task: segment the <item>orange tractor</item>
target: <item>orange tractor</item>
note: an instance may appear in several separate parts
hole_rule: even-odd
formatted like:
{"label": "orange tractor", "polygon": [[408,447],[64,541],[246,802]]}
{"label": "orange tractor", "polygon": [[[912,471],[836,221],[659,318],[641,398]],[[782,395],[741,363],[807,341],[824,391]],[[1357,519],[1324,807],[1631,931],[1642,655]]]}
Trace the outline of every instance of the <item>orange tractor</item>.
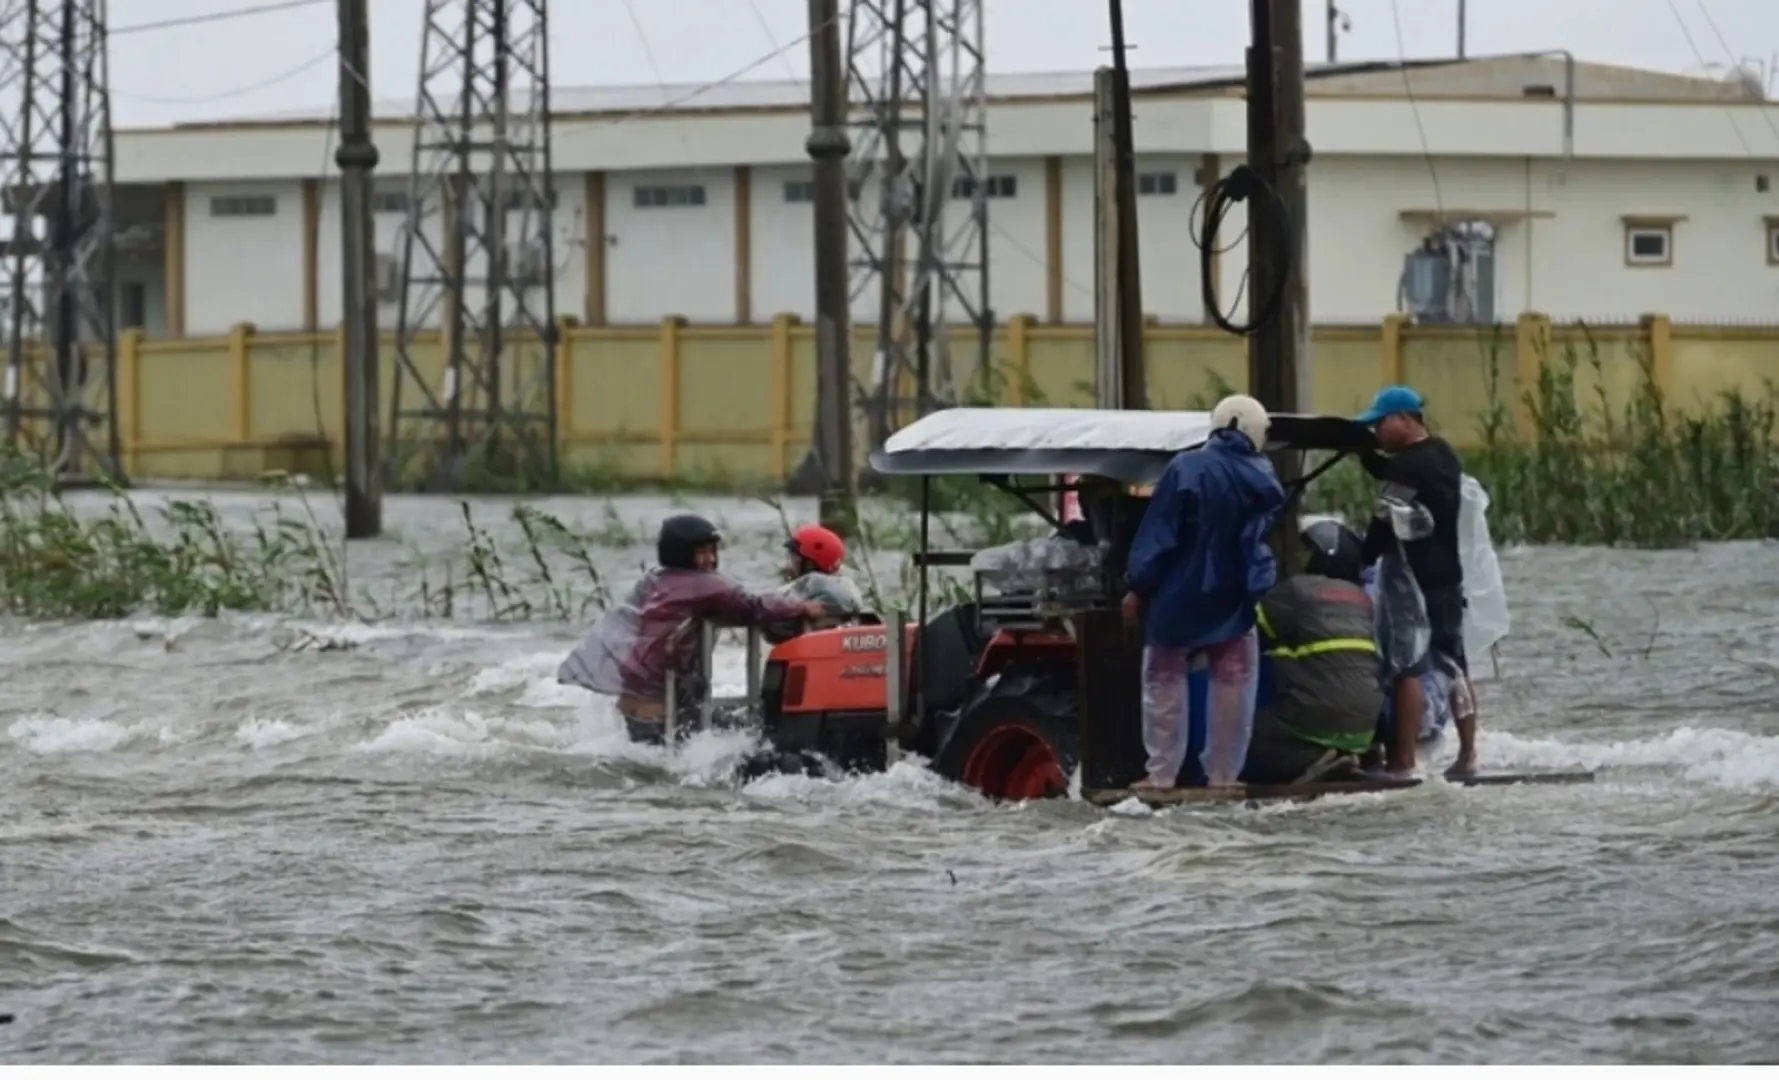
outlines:
{"label": "orange tractor", "polygon": [[[878,474],[918,478],[921,490],[916,610],[806,634],[772,648],[753,688],[769,749],[753,768],[801,769],[818,760],[848,771],[881,771],[904,753],[920,754],[941,774],[996,798],[1025,799],[1065,793],[1078,766],[1086,789],[1124,788],[1143,771],[1139,707],[1140,636],[1125,629],[1119,611],[1125,557],[1147,502],[1145,493],[1176,453],[1202,444],[1211,432],[1208,412],[956,408],[933,413],[893,435],[869,460]],[[984,567],[982,553],[934,550],[929,544],[934,477],[976,477],[1021,502],[1056,531],[1022,550],[1040,556],[1024,566]],[[1345,455],[1374,445],[1370,430],[1344,418],[1274,415],[1270,451],[1332,451],[1334,456],[1298,484],[1307,484]],[[932,571],[971,568],[972,599],[929,613]],[[1194,692],[1194,727],[1202,732],[1203,689]]]}

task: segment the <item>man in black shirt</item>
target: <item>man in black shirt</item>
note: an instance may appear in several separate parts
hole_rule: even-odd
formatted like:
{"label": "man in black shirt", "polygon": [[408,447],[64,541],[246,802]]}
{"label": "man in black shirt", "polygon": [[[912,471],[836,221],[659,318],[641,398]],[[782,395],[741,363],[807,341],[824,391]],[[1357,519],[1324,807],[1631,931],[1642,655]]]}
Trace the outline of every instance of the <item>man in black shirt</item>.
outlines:
{"label": "man in black shirt", "polygon": [[[1469,679],[1463,640],[1464,596],[1458,534],[1462,471],[1461,460],[1447,441],[1430,433],[1425,425],[1424,401],[1419,393],[1402,385],[1379,390],[1370,408],[1356,419],[1373,427],[1386,455],[1370,452],[1361,460],[1369,473],[1383,483],[1382,495],[1422,505],[1433,519],[1432,533],[1419,539],[1402,541],[1403,551],[1425,600],[1431,631],[1431,650],[1451,658]],[[1400,678],[1393,692],[1396,708],[1395,747],[1387,747],[1393,772],[1414,769],[1416,743],[1425,706],[1419,669]],[[1372,519],[1364,541],[1364,559],[1369,566],[1398,542],[1389,518],[1380,513]],[[1475,766],[1475,721],[1473,715],[1457,722],[1461,753],[1448,775],[1469,774]]]}

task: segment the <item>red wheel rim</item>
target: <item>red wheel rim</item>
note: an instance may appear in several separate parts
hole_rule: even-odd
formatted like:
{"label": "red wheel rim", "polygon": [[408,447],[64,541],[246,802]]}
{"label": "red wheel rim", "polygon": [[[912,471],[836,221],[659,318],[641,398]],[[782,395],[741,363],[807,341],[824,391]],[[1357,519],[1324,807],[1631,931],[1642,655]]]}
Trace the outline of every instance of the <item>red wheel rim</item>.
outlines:
{"label": "red wheel rim", "polygon": [[1060,762],[1048,742],[1035,730],[1023,724],[1004,724],[992,728],[979,739],[965,762],[960,779],[966,785],[994,798],[1021,800],[1044,798],[1067,790],[1067,778]]}

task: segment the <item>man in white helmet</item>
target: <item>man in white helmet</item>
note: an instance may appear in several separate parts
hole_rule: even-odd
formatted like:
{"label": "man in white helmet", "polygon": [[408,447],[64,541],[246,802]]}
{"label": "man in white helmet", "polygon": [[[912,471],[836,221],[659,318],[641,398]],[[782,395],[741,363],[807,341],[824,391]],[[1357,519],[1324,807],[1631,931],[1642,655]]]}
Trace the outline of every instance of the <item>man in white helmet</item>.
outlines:
{"label": "man in white helmet", "polygon": [[1248,395],[1232,395],[1219,402],[1211,416],[1213,432],[1202,447],[1177,454],[1157,483],[1128,557],[1124,616],[1131,623],[1142,621],[1145,636],[1142,702],[1147,776],[1134,787],[1165,789],[1177,786],[1188,745],[1188,674],[1195,659],[1206,660],[1211,680],[1205,743],[1201,758],[1208,787],[1237,785],[1251,738],[1258,674],[1256,604],[1276,582],[1276,562],[1266,541],[1287,496],[1264,454],[1269,422],[1264,406]]}

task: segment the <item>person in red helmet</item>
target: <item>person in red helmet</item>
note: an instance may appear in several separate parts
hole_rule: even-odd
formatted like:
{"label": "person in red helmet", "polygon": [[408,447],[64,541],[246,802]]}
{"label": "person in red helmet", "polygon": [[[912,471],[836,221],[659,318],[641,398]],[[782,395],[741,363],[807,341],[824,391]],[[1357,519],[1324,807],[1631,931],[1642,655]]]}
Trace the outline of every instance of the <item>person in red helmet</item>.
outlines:
{"label": "person in red helmet", "polygon": [[792,581],[811,573],[838,575],[846,557],[846,544],[835,532],[818,524],[807,524],[794,530],[784,547],[790,555],[784,571],[786,581]]}
{"label": "person in red helmet", "polygon": [[813,522],[796,528],[784,545],[788,556],[780,574],[787,584],[784,591],[787,595],[823,604],[824,616],[799,623],[775,622],[766,627],[766,639],[773,644],[781,643],[806,631],[832,627],[851,621],[865,606],[857,587],[842,574],[847,548],[838,533]]}

